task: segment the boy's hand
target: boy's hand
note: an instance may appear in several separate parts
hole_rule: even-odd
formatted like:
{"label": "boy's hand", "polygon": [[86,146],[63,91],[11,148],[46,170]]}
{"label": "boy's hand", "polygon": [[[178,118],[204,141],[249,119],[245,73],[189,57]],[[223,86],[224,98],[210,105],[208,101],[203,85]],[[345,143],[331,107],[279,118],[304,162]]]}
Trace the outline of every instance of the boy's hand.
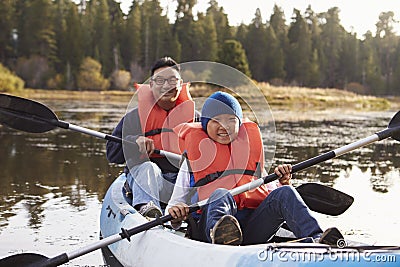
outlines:
{"label": "boy's hand", "polygon": [[291,174],[292,168],[291,164],[281,164],[276,167],[274,171],[276,175],[280,176],[279,181],[282,185],[290,185],[291,183],[290,178],[291,180],[292,175]]}
{"label": "boy's hand", "polygon": [[168,213],[173,217],[173,220],[171,220],[171,223],[175,224],[187,219],[187,217],[189,213],[189,206],[184,203],[179,203],[175,205],[168,209]]}

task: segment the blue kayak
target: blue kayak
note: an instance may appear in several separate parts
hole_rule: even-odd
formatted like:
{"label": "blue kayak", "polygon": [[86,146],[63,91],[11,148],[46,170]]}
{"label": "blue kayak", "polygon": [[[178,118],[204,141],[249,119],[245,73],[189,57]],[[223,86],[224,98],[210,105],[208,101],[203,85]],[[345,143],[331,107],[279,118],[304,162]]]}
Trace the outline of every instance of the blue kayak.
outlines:
{"label": "blue kayak", "polygon": [[[348,241],[344,248],[336,248],[323,244],[290,242],[272,243],[244,246],[233,246],[210,244],[192,240],[185,238],[181,232],[172,230],[168,227],[158,226],[130,237],[130,241],[126,239],[116,242],[102,249],[106,264],[113,266],[159,266],[167,264],[178,266],[204,267],[209,266],[333,266],[339,264],[346,264],[346,266],[400,266],[400,247],[388,247],[368,246]],[[120,233],[122,229],[128,229],[150,222],[131,206],[123,191],[123,187],[127,177],[123,173],[113,183],[108,190],[104,199],[101,212],[100,223],[101,237],[108,237]]]}

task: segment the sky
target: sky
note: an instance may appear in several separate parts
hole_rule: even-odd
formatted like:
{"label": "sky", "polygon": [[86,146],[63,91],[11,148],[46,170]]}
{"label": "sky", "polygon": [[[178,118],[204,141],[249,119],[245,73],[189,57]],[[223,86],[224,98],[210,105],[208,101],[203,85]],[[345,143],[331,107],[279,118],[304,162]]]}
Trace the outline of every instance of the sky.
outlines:
{"label": "sky", "polygon": [[[381,12],[393,11],[395,20],[400,20],[400,0],[369,0],[365,1],[339,0],[277,0],[273,1],[265,0],[217,0],[218,4],[223,7],[225,12],[228,16],[230,26],[236,26],[242,23],[249,24],[254,17],[256,9],[260,8],[261,14],[264,21],[269,20],[272,13],[274,5],[276,4],[283,9],[287,23],[290,24],[290,18],[293,13],[294,7],[304,13],[309,4],[314,12],[325,12],[332,7],[338,7],[340,11],[339,16],[341,23],[348,32],[356,32],[359,38],[369,30],[375,35],[376,29],[375,23],[377,23]],[[160,0],[161,5],[164,9],[168,6],[168,16],[174,22],[174,13],[176,6],[176,1],[172,0]],[[204,13],[208,6],[209,0],[198,0],[194,12],[195,15],[199,11]],[[129,10],[132,0],[120,0],[123,11]],[[400,23],[395,24],[395,31],[400,35]]]}

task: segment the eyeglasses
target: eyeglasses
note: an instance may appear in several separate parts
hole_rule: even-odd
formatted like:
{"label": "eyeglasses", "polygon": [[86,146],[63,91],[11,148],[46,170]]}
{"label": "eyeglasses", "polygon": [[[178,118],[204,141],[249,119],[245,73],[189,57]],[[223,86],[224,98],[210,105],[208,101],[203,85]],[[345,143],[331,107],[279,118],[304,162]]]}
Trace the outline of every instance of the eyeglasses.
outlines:
{"label": "eyeglasses", "polygon": [[152,79],[156,84],[157,85],[164,85],[166,80],[168,83],[168,84],[173,86],[177,84],[179,79],[180,78],[174,77],[167,78],[159,77],[158,76]]}

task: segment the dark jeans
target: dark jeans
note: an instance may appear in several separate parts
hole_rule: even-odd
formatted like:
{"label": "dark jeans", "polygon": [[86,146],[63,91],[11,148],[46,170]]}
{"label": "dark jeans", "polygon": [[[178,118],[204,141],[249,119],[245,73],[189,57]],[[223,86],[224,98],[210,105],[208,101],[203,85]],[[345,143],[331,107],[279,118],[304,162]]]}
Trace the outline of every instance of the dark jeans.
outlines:
{"label": "dark jeans", "polygon": [[210,230],[221,217],[225,215],[233,215],[238,219],[243,233],[243,244],[250,244],[265,243],[274,235],[281,225],[285,222],[297,238],[318,236],[322,231],[316,219],[310,213],[308,208],[296,190],[291,186],[282,186],[272,191],[256,210],[252,210],[248,209],[237,211],[237,207],[233,197],[227,189],[218,189],[212,193],[206,205],[203,209],[199,224],[200,230],[208,242],[211,242],[210,235]]}

